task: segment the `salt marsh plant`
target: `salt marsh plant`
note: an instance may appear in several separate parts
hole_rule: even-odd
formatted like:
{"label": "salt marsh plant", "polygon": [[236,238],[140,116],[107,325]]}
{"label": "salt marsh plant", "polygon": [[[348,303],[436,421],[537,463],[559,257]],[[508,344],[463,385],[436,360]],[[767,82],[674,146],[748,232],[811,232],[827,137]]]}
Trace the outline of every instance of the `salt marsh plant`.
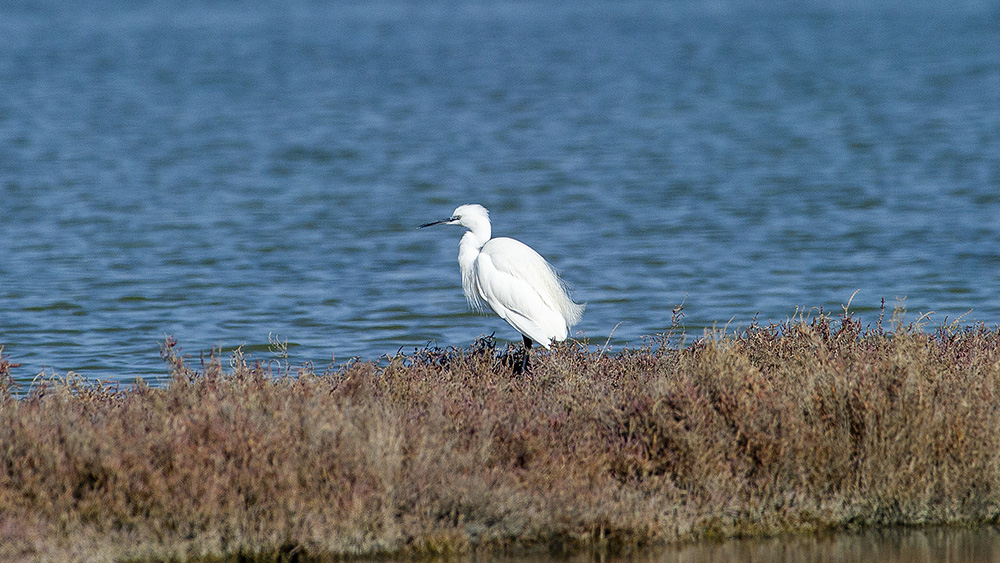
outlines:
{"label": "salt marsh plant", "polygon": [[276,374],[244,353],[191,361],[171,338],[162,348],[172,379],[164,387],[113,387],[66,377],[17,388],[8,363],[0,361],[0,558],[160,559],[238,555],[270,560],[382,554],[426,555],[531,549],[625,551],[659,543],[869,526],[996,522],[1000,507],[1000,331],[983,325],[929,329],[898,323],[891,331],[862,326],[847,313],[835,319],[821,313],[776,325],[750,327],[730,335],[709,335],[677,348],[665,337],[613,354],[572,343],[537,355],[530,374],[511,376],[512,354],[485,337],[468,349],[428,349],[375,362],[355,362],[320,374],[308,366]]}

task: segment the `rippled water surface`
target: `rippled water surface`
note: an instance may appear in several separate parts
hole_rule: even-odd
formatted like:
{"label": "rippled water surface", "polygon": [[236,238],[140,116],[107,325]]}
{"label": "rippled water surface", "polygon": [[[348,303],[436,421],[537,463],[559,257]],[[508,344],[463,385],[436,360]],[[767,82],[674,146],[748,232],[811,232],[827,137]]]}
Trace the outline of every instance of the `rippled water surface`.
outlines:
{"label": "rippled water surface", "polygon": [[470,314],[461,293],[457,263],[458,227],[416,230],[416,225],[446,216],[460,203],[479,202],[491,209],[495,234],[518,237],[554,262],[587,309],[576,336],[619,347],[669,328],[672,308],[683,302],[685,330],[696,335],[709,326],[786,319],[800,307],[839,311],[857,289],[852,308],[874,322],[881,301],[905,297],[911,318],[933,310],[932,321],[1000,322],[1000,8],[989,2],[776,2],[371,2],[92,2],[3,3],[0,10],[0,343],[25,379],[43,370],[122,380],[165,375],[158,348],[165,335],[174,335],[187,353],[239,346],[267,359],[269,334],[287,342],[292,363],[370,358],[427,345],[466,346],[482,333],[517,341],[518,334],[499,319]]}

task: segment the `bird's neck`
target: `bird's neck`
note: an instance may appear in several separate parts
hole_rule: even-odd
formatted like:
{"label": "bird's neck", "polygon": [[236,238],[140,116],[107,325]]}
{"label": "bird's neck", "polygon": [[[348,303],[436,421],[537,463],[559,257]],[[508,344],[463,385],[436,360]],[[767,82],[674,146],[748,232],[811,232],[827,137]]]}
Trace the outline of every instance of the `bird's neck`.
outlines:
{"label": "bird's neck", "polygon": [[491,239],[491,226],[489,221],[485,219],[483,220],[476,220],[470,224],[465,225],[468,230],[463,236],[461,240],[461,246],[464,247],[474,248],[477,252]]}
{"label": "bird's neck", "polygon": [[484,232],[482,229],[470,230],[465,233],[462,238],[459,247],[459,262],[463,270],[471,267],[476,258],[479,254],[481,249],[490,238],[490,230],[488,226]]}
{"label": "bird's neck", "polygon": [[487,306],[480,297],[475,277],[475,262],[480,254],[482,248],[491,236],[488,226],[484,237],[482,231],[469,231],[464,234],[460,242],[458,260],[462,276],[463,291],[468,302],[475,309],[484,311]]}

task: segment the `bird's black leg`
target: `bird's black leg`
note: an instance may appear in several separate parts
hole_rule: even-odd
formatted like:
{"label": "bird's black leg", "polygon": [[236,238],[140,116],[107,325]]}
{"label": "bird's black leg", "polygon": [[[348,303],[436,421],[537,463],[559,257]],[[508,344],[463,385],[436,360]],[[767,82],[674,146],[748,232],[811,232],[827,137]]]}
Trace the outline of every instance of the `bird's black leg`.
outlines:
{"label": "bird's black leg", "polygon": [[521,369],[520,371],[523,373],[527,373],[529,356],[529,352],[531,348],[532,344],[532,340],[526,336],[521,335],[523,336],[524,351]]}

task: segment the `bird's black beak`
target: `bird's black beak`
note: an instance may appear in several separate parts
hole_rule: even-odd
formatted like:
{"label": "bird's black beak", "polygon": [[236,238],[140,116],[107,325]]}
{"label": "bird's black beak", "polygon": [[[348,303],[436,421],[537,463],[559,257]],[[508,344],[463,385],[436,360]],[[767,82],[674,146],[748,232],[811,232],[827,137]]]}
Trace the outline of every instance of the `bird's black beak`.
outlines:
{"label": "bird's black beak", "polygon": [[449,218],[436,221],[420,225],[418,228],[423,228],[432,226],[440,224],[447,224],[453,221],[457,220],[457,217],[449,217]]}

